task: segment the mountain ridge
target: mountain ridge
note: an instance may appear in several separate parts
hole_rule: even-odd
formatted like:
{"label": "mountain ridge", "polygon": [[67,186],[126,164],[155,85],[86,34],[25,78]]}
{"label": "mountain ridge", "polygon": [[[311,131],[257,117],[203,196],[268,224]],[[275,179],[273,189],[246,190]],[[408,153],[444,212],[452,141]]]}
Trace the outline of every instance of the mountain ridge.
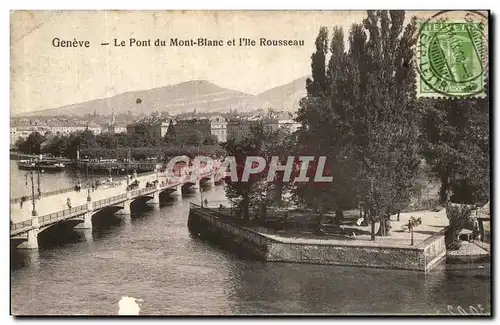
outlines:
{"label": "mountain ridge", "polygon": [[97,112],[102,115],[110,115],[114,110],[114,114],[126,114],[130,111],[134,116],[138,113],[150,114],[156,111],[161,112],[167,112],[173,115],[183,113],[191,112],[195,110],[200,113],[207,112],[213,113],[218,112],[222,113],[234,109],[241,111],[250,111],[270,108],[284,110],[294,110],[298,108],[298,100],[305,96],[305,82],[307,75],[285,84],[275,87],[256,95],[249,94],[235,90],[221,87],[207,80],[192,80],[175,84],[140,90],[129,91],[109,97],[93,99],[88,101],[25,113],[12,114],[13,117],[30,116],[46,116],[69,115],[82,117],[87,114]]}

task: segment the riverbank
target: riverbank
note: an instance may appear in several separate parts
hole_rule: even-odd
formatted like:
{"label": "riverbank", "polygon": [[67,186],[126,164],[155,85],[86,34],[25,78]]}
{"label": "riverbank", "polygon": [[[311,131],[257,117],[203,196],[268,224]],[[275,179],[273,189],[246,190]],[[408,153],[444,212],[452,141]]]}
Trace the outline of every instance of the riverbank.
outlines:
{"label": "riverbank", "polygon": [[389,237],[379,237],[371,242],[368,227],[360,227],[351,225],[341,226],[343,235],[334,234],[318,236],[311,233],[299,233],[292,230],[274,230],[249,223],[241,224],[233,218],[228,215],[226,210],[221,209],[201,208],[193,205],[189,212],[188,227],[193,234],[217,243],[225,248],[234,250],[241,255],[246,255],[265,261],[336,265],[415,270],[422,271],[427,271],[443,259],[446,253],[444,230],[447,225],[443,212],[419,212],[410,214],[422,217],[423,225],[414,233],[414,244],[411,245],[410,234],[401,227],[411,215],[401,214],[400,221],[391,221],[393,228]]}

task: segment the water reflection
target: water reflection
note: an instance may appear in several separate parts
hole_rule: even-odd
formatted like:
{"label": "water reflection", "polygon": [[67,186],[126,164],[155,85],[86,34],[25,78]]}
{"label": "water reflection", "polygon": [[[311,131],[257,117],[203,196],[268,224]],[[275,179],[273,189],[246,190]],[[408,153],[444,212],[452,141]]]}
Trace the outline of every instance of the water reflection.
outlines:
{"label": "water reflection", "polygon": [[82,237],[86,243],[91,244],[94,242],[93,230],[91,229],[75,229],[74,228],[75,232],[80,233]]}
{"label": "water reflection", "polygon": [[40,252],[37,250],[28,250],[11,248],[10,254],[10,258],[11,272],[23,268],[30,268],[34,271],[38,269],[40,265]]}

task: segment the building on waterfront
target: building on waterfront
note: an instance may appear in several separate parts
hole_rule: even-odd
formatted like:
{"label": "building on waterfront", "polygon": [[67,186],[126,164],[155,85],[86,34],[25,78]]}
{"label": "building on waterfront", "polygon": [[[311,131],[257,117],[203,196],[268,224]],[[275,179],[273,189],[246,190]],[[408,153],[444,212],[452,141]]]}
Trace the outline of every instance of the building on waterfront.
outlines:
{"label": "building on waterfront", "polygon": [[119,125],[115,126],[115,133],[117,134],[122,133],[126,133],[127,131],[126,125]]}
{"label": "building on waterfront", "polygon": [[126,126],[119,124],[121,123],[116,122],[115,116],[113,110],[112,115],[110,122],[106,124],[100,128],[102,133],[107,133],[114,134],[121,133],[125,133],[128,131],[127,130]]}
{"label": "building on waterfront", "polygon": [[26,139],[30,134],[34,132],[38,132],[43,135],[46,133],[51,131],[50,125],[45,122],[35,118],[31,120],[26,118],[23,118],[15,120],[11,120],[10,131],[10,144],[13,145],[20,139]]}
{"label": "building on waterfront", "polygon": [[95,135],[100,134],[102,130],[100,126],[97,123],[91,122],[87,124],[87,129],[95,134]]}
{"label": "building on waterfront", "polygon": [[287,112],[281,111],[283,112],[278,112],[269,114],[263,121],[264,126],[271,130],[275,131],[279,129],[286,129],[292,133],[296,132],[301,126],[301,124],[295,121],[295,116],[292,112]]}
{"label": "building on waterfront", "polygon": [[[85,131],[87,128],[87,123],[79,121],[62,120],[57,122],[52,125],[48,126],[47,131],[49,131],[54,134],[56,134],[67,135],[74,132]],[[43,133],[39,131],[39,132],[43,134]]]}
{"label": "building on waterfront", "polygon": [[296,132],[301,126],[301,124],[296,122],[293,114],[289,112],[272,112],[265,115],[258,115],[247,116],[230,119],[227,124],[227,139],[233,138],[237,139],[245,137],[249,135],[253,126],[257,126],[260,122],[264,128],[270,131],[275,131],[279,129],[286,129],[292,133]]}
{"label": "building on waterfront", "polygon": [[227,139],[237,139],[235,140],[241,139],[250,135],[253,126],[257,126],[260,120],[256,119],[242,118],[236,118],[228,121],[227,126]]}
{"label": "building on waterfront", "polygon": [[116,121],[114,113],[114,111],[113,110],[110,122],[104,125],[103,129],[103,133],[109,133],[114,134],[115,132]]}
{"label": "building on waterfront", "polygon": [[50,118],[50,119],[42,121],[38,119],[34,119],[28,123],[14,123],[11,126],[11,145],[21,138],[27,138],[32,132],[37,132],[43,135],[50,133],[56,135],[58,134],[63,135],[67,135],[74,132],[89,130],[96,134],[101,133],[101,127],[97,124],[93,122],[88,123],[88,122],[79,120],[61,119]]}
{"label": "building on waterfront", "polygon": [[170,120],[168,118],[158,117],[148,117],[127,125],[125,129],[127,134],[134,134],[136,131],[136,127],[141,125],[145,126],[154,137],[163,138],[166,134],[168,130]]}
{"label": "building on waterfront", "polygon": [[216,136],[219,142],[226,142],[227,140],[227,127],[228,123],[226,119],[224,117],[220,116],[213,116],[209,118],[210,122],[210,130],[212,135]]}
{"label": "building on waterfront", "polygon": [[193,119],[187,119],[177,120],[175,127],[176,133],[179,134],[190,132],[194,130],[199,130],[206,138],[212,134],[211,129],[211,123],[210,119],[206,118],[195,118]]}
{"label": "building on waterfront", "polygon": [[18,136],[17,129],[15,126],[10,126],[10,146],[13,147],[19,138]]}

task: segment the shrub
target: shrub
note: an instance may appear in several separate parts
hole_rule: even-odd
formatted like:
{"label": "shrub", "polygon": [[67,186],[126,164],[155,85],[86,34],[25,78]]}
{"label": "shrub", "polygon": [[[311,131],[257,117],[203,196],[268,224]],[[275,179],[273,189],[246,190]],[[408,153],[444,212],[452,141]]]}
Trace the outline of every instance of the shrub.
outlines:
{"label": "shrub", "polygon": [[462,230],[465,224],[471,222],[471,211],[470,207],[466,205],[448,204],[446,208],[446,214],[449,221],[449,226],[446,231],[445,238],[447,249],[451,250],[455,250],[459,249],[461,244],[458,238],[458,232]]}

